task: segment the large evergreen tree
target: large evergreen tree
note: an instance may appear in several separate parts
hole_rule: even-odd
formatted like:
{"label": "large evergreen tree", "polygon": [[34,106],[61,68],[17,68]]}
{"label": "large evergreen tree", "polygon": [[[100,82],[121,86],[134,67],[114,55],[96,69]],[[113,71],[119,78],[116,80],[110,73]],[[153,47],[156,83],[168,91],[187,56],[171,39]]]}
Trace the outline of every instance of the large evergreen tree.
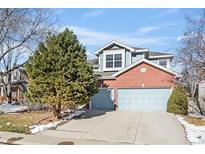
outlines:
{"label": "large evergreen tree", "polygon": [[68,29],[66,29],[57,35],[49,35],[44,42],[40,43],[36,51],[32,57],[31,56],[29,62],[26,66],[26,70],[28,74],[29,79],[28,92],[28,97],[34,102],[39,102],[52,105],[54,115],[59,119],[62,106],[75,107],[76,105],[85,104],[89,102],[91,97],[97,92],[96,83],[97,79],[93,72],[92,68],[87,64],[86,50],[79,42],[76,36],[73,32]]}

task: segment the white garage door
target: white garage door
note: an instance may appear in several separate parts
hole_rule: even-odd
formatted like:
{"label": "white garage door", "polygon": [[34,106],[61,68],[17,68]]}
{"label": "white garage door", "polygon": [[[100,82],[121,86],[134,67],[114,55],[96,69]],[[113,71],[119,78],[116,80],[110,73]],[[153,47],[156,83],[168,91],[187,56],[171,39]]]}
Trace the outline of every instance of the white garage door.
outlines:
{"label": "white garage door", "polygon": [[108,88],[103,88],[105,89],[99,89],[98,93],[92,97],[91,102],[91,109],[100,110],[114,110],[113,95],[113,90]]}
{"label": "white garage door", "polygon": [[165,112],[167,107],[167,103],[170,95],[171,93],[171,89],[118,89],[118,109],[121,110],[125,110],[144,111],[156,111]]}

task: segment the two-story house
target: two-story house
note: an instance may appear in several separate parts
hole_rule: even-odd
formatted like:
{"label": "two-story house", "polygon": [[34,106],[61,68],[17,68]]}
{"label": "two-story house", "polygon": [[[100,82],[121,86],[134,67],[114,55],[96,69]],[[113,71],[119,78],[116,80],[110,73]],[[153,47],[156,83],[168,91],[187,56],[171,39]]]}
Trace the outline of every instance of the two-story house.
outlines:
{"label": "two-story house", "polygon": [[171,70],[171,66],[170,64],[174,57],[172,54],[157,52],[153,52],[146,48],[141,48],[131,47],[113,40],[112,42],[105,45],[97,50],[95,54],[97,58],[89,61],[98,77],[98,83],[99,91],[92,99],[90,103],[90,109],[97,109],[114,110],[115,108],[119,110],[151,111],[166,111],[167,103],[169,97],[172,91],[176,84],[175,80],[176,74]]}

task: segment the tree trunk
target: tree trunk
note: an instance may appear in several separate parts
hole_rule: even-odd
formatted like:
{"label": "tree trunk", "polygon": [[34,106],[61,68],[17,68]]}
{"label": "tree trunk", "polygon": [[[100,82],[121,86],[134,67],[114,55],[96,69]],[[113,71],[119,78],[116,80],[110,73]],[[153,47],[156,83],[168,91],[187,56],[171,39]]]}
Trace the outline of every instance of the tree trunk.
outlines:
{"label": "tree trunk", "polygon": [[11,73],[9,73],[8,76],[8,80],[7,93],[7,97],[8,103],[12,103],[12,86],[11,83],[12,85],[11,81],[12,83],[11,78]]}
{"label": "tree trunk", "polygon": [[61,112],[61,103],[58,103],[57,110],[56,111],[56,115],[57,119],[61,119],[61,114],[60,116]]}
{"label": "tree trunk", "polygon": [[60,116],[61,112],[61,103],[56,104],[58,105],[52,105],[53,109],[53,113],[54,117],[58,118],[56,119],[61,119],[61,114]]}
{"label": "tree trunk", "polygon": [[56,111],[56,105],[52,105],[53,110],[53,114],[55,118],[57,116]]}

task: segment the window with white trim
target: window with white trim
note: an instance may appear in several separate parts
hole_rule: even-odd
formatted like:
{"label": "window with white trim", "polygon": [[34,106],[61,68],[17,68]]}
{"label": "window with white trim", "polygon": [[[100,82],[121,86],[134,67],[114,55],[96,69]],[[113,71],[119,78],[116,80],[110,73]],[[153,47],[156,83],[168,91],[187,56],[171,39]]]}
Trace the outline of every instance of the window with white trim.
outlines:
{"label": "window with white trim", "polygon": [[114,57],[114,67],[117,68],[121,68],[122,66],[122,54],[115,54]]}
{"label": "window with white trim", "polygon": [[122,54],[107,54],[106,57],[106,68],[121,68],[122,66]]}
{"label": "window with white trim", "polygon": [[113,54],[107,54],[106,57],[106,68],[113,68]]}

